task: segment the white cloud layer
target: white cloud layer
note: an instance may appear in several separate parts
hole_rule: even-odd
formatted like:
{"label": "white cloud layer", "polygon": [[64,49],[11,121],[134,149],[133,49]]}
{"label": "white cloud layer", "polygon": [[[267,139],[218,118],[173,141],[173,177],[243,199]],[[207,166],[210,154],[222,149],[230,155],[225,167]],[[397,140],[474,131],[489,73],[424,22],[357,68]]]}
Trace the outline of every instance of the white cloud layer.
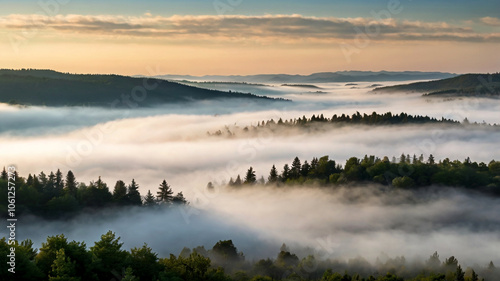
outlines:
{"label": "white cloud layer", "polygon": [[[190,15],[182,16],[177,15],[169,17],[157,16],[127,16],[105,15],[59,15],[55,16],[20,14],[13,14],[0,17],[0,27],[11,30],[49,30],[56,33],[64,33],[102,35],[129,37],[144,37],[168,39],[202,39],[215,38],[223,40],[270,39],[283,39],[299,41],[306,40],[314,40],[318,42],[329,42],[333,40],[341,40],[357,39],[361,36],[368,36],[374,40],[396,40],[464,41],[477,42],[500,42],[500,33],[482,33],[465,26],[452,25],[445,22],[428,22],[390,19],[356,18],[310,17],[299,15],[275,15],[253,16],[234,15],[214,16],[194,16]],[[481,19],[486,25],[498,25],[498,19],[487,17]]]}

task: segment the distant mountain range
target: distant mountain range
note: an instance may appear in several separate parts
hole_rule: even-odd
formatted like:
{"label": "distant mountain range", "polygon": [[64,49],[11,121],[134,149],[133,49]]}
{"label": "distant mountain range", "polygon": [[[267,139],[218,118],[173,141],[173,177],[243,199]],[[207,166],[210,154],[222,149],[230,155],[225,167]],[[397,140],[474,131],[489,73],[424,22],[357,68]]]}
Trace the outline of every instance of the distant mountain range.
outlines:
{"label": "distant mountain range", "polygon": [[400,81],[419,80],[425,80],[449,78],[457,74],[440,72],[429,72],[407,71],[401,72],[381,71],[377,72],[367,71],[339,71],[337,72],[328,72],[316,73],[308,75],[271,74],[266,74],[242,76],[238,75],[224,76],[215,75],[205,76],[175,75],[164,75],[154,76],[157,78],[172,80],[212,81],[237,82],[260,83],[317,83],[340,82],[364,82]]}
{"label": "distant mountain range", "polygon": [[195,101],[222,99],[242,99],[256,101],[276,101],[276,99],[251,94],[204,89],[159,79],[149,79],[115,75],[68,74],[49,70],[34,70],[30,69],[16,70],[0,69],[0,102],[15,104],[57,106],[75,106],[84,105],[88,106],[143,107],[159,105],[169,103],[177,103]]}
{"label": "distant mountain range", "polygon": [[415,92],[430,96],[491,96],[496,97],[500,96],[500,73],[496,73],[492,74],[466,74],[451,78],[433,81],[421,82],[377,88],[372,91],[376,92]]}

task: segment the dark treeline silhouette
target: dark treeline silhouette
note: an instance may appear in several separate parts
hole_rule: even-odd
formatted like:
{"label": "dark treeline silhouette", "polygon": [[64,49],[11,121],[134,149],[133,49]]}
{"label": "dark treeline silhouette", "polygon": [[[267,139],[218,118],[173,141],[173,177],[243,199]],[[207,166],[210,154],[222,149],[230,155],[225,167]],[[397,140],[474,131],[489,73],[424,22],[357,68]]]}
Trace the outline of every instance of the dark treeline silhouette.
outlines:
{"label": "dark treeline silhouette", "polygon": [[[277,122],[273,119],[257,122],[257,125],[247,126],[243,128],[243,132],[250,132],[265,128],[275,131],[285,128],[316,129],[318,125],[326,124],[337,125],[331,128],[335,128],[340,125],[365,125],[369,126],[390,125],[423,124],[442,124],[458,126],[471,126],[494,127],[498,127],[497,124],[478,123],[476,122],[472,123],[466,118],[461,122],[443,117],[439,119],[427,116],[415,115],[411,115],[403,112],[399,114],[393,114],[389,112],[382,114],[375,113],[369,114],[357,112],[351,115],[345,114],[339,115],[335,114],[330,118],[324,116],[323,114],[313,115],[309,119],[305,116],[293,119],[284,119],[280,118]],[[220,130],[213,133],[208,132],[208,135],[227,135],[231,136],[236,133],[230,131],[228,126],[224,132]]]}
{"label": "dark treeline silhouette", "polygon": [[[302,162],[297,156],[291,164],[285,164],[280,172],[273,164],[266,181],[263,177],[257,179],[255,170],[250,166],[243,180],[238,174],[235,181],[232,177],[227,184],[232,187],[246,186],[256,184],[269,184],[281,186],[292,185],[344,185],[352,183],[374,183],[393,186],[400,188],[413,188],[437,185],[468,188],[493,194],[500,195],[500,161],[491,160],[490,164],[473,162],[468,158],[463,161],[446,159],[436,162],[432,154],[425,161],[423,155],[413,156],[402,154],[397,160],[395,156],[391,161],[388,157],[380,158],[366,155],[361,159],[354,157],[349,158],[343,166],[325,156],[319,158],[313,158],[310,162],[306,161]],[[208,186],[214,186],[210,182]]]}
{"label": "dark treeline silhouette", "polygon": [[[403,257],[378,259],[373,265],[361,257],[346,261],[323,256],[317,257],[311,254],[301,259],[284,244],[280,248],[276,257],[247,262],[243,253],[239,252],[231,240],[218,241],[210,250],[201,245],[193,249],[185,248],[177,255],[161,258],[145,243],[142,247],[136,247],[128,251],[123,248],[123,244],[114,232],[109,231],[89,248],[84,242],[70,241],[63,235],[49,236],[40,249],[35,249],[30,239],[10,244],[5,238],[0,239],[0,280],[66,280],[77,281],[140,280],[144,281],[155,280],[161,281],[172,280],[198,281],[207,280],[233,280],[238,281],[283,280],[364,281],[435,281],[458,280],[465,281],[498,280],[500,272],[491,261],[488,265],[463,268],[454,255],[442,261],[436,251],[425,261],[409,262]],[[16,251],[15,273],[10,272],[9,255],[13,247]]]}
{"label": "dark treeline silhouette", "polygon": [[[51,219],[70,217],[82,211],[94,211],[111,207],[136,206],[150,206],[178,204],[187,204],[182,192],[175,194],[165,180],[159,185],[156,196],[152,194],[150,189],[144,198],[139,192],[139,186],[133,178],[129,185],[120,179],[116,182],[112,192],[100,176],[96,181],[92,181],[88,184],[77,182],[75,176],[70,169],[64,177],[62,172],[58,169],[55,173],[51,172],[47,175],[43,171],[37,175],[30,175],[26,178],[20,176],[14,171],[16,203],[16,216],[30,214]],[[4,167],[0,175],[0,211],[3,217],[7,215],[8,174]]]}
{"label": "dark treeline silhouette", "polygon": [[[24,69],[20,70],[0,69],[0,102],[21,105],[35,105],[59,107],[64,106],[89,106],[122,108],[151,107],[166,104],[225,99],[243,99],[249,101],[262,102],[285,101],[282,99],[278,99],[246,93],[220,91],[195,87],[161,79],[132,77],[110,74],[105,75],[89,74],[74,74],[64,73],[48,70]],[[67,89],[72,89],[70,94]],[[140,98],[132,98],[137,95]]]}
{"label": "dark treeline silhouette", "polygon": [[421,82],[417,82],[408,84],[390,86],[377,88],[372,91],[376,92],[415,92],[426,93],[423,95],[432,96],[441,96],[468,96],[497,97],[500,93],[500,73],[496,72],[497,73],[471,74],[465,74],[450,78],[445,79]]}

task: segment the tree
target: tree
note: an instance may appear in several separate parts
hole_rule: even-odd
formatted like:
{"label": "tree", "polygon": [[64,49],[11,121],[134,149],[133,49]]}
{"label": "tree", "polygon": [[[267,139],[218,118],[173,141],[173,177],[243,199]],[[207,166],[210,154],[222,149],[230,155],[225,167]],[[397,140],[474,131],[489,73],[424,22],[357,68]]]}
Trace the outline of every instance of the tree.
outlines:
{"label": "tree", "polygon": [[100,241],[95,242],[94,246],[90,248],[90,252],[92,255],[93,270],[96,274],[99,280],[110,280],[114,277],[113,273],[120,272],[125,268],[129,258],[129,253],[121,248],[123,244],[120,241],[120,237],[116,237],[112,231],[108,231],[106,234],[102,235]]}
{"label": "tree", "polygon": [[271,169],[270,173],[268,177],[268,182],[272,184],[277,182],[278,180],[278,175],[277,170],[274,164]]}
{"label": "tree", "polygon": [[66,180],[64,184],[64,190],[66,193],[67,194],[74,196],[76,196],[77,186],[76,178],[71,170],[69,170],[66,176]]}
{"label": "tree", "polygon": [[148,191],[145,198],[144,203],[145,206],[153,206],[157,204],[156,199],[153,194],[152,194],[150,190],[148,190]]}
{"label": "tree", "polygon": [[297,157],[295,157],[292,163],[292,166],[290,172],[290,176],[292,179],[296,179],[300,177],[301,173],[301,169],[302,167],[300,159]]}
{"label": "tree", "polygon": [[247,171],[244,182],[246,184],[255,184],[256,182],[256,174],[252,167],[250,167]]}
{"label": "tree", "polygon": [[435,160],[433,155],[431,154],[430,154],[427,162],[428,164],[433,165],[435,164]]}
{"label": "tree", "polygon": [[132,248],[130,256],[130,265],[135,275],[140,280],[156,280],[159,273],[161,269],[158,263],[157,264],[158,259],[157,254],[153,252],[151,248],[145,244],[140,248]]}
{"label": "tree", "polygon": [[471,270],[471,276],[470,281],[479,281],[479,277],[475,271],[473,270]]}
{"label": "tree", "polygon": [[223,241],[221,240],[214,245],[212,249],[212,253],[216,255],[217,258],[222,258],[223,260],[230,261],[236,261],[240,259],[241,255],[237,252],[237,248],[233,244],[232,240],[227,240]]}
{"label": "tree", "polygon": [[68,242],[66,237],[63,235],[58,235],[54,236],[49,236],[40,249],[35,259],[36,265],[46,277],[52,272],[52,266],[57,257],[57,252],[62,249],[64,249],[64,254],[66,259],[70,259],[75,265],[75,276],[78,276],[85,280],[90,278],[90,274],[89,270],[91,262],[91,256],[87,249],[86,244],[82,242],[78,242],[74,241]]}
{"label": "tree", "polygon": [[138,184],[136,183],[134,179],[132,179],[132,181],[128,188],[127,199],[127,200],[129,204],[138,206],[142,205],[142,201],[141,196],[138,190],[139,188]]}
{"label": "tree", "polygon": [[188,203],[184,196],[182,192],[180,192],[176,194],[172,199],[172,203],[179,204],[188,204]]}
{"label": "tree", "polygon": [[52,270],[49,276],[49,281],[78,281],[82,279],[76,276],[76,269],[75,271],[76,264],[73,260],[73,263],[70,258],[65,256],[65,250],[62,248],[56,252],[56,258],[52,266]]}
{"label": "tree", "polygon": [[301,174],[303,177],[307,177],[309,173],[309,172],[311,169],[311,167],[307,160],[305,160],[301,168]]}
{"label": "tree", "polygon": [[6,171],[5,166],[4,166],[2,171],[1,174],[0,178],[3,180],[7,180],[8,178],[8,173]]}
{"label": "tree", "polygon": [[[140,281],[140,279],[133,274],[133,269],[131,267],[127,267],[125,271],[124,270],[124,275],[121,281]],[[112,280],[114,280],[113,278]]]}
{"label": "tree", "polygon": [[59,196],[61,195],[64,187],[64,183],[63,176],[62,172],[58,169],[55,175],[55,186],[54,184],[56,195]]}
{"label": "tree", "polygon": [[402,176],[404,177],[397,177],[393,179],[392,184],[393,186],[401,188],[410,188],[415,186],[415,183],[413,179],[407,176]]}
{"label": "tree", "polygon": [[465,281],[465,274],[460,265],[459,264],[456,270],[455,279],[457,281]]}
{"label": "tree", "polygon": [[113,194],[113,201],[118,204],[123,205],[127,203],[127,189],[126,185],[122,180],[118,180],[115,185],[114,187]]}
{"label": "tree", "polygon": [[286,180],[290,178],[290,169],[288,164],[285,164],[283,168],[283,170],[281,176],[281,181],[285,182]]}
{"label": "tree", "polygon": [[167,203],[171,203],[173,200],[173,192],[171,188],[167,183],[166,180],[163,180],[159,187],[159,191],[157,193],[157,197],[159,202]]}
{"label": "tree", "polygon": [[238,175],[234,183],[234,186],[240,186],[242,185],[242,181],[240,175]]}

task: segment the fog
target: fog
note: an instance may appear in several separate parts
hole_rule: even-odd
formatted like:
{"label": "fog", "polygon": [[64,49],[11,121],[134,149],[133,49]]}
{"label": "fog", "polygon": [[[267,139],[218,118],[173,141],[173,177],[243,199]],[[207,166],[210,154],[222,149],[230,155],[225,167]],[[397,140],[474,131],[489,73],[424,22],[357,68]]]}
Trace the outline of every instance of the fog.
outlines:
{"label": "fog", "polygon": [[[466,263],[500,262],[499,217],[500,205],[497,199],[455,190],[436,190],[414,194],[381,190],[377,187],[342,189],[334,192],[315,188],[289,189],[258,188],[231,192],[218,189],[214,195],[205,189],[208,181],[221,183],[244,173],[251,165],[257,172],[257,177],[267,176],[273,163],[279,170],[297,155],[302,161],[326,155],[343,165],[349,157],[369,155],[396,157],[402,153],[428,156],[432,153],[437,160],[445,158],[488,162],[493,159],[500,160],[498,145],[500,130],[477,127],[447,127],[442,125],[366,126],[340,127],[311,134],[299,130],[281,134],[258,134],[250,137],[238,136],[231,138],[208,136],[207,133],[229,127],[253,125],[262,120],[295,118],[315,114],[334,115],[360,113],[387,112],[450,118],[461,121],[466,118],[473,122],[500,123],[500,100],[477,98],[424,98],[417,94],[375,94],[370,92],[372,83],[358,83],[355,87],[337,83],[317,84],[320,89],[303,89],[278,85],[256,86],[267,94],[294,100],[267,104],[218,101],[135,109],[19,107],[0,105],[0,154],[4,165],[15,165],[22,176],[59,169],[64,173],[72,169],[78,181],[87,183],[101,176],[111,189],[119,178],[129,184],[134,177],[143,196],[149,190],[155,193],[162,179],[166,179],[175,192],[183,191],[191,206],[187,209],[152,212],[134,209],[104,216],[81,215],[70,222],[19,221],[19,237],[34,239],[38,248],[48,235],[64,233],[71,239],[85,240],[89,246],[108,230],[116,231],[128,248],[147,243],[162,256],[180,251],[184,246],[193,247],[200,245],[210,248],[219,240],[232,239],[237,247],[250,258],[275,257],[283,241],[298,253],[326,251],[329,256],[347,258],[360,255],[372,259],[384,253],[426,258],[436,250],[444,257],[454,255]],[[354,202],[346,198],[354,195],[358,197]],[[252,85],[244,88],[252,91]],[[323,93],[309,93],[318,90]]]}
{"label": "fog", "polygon": [[51,222],[35,220],[28,218],[19,223],[18,236],[25,238],[32,238],[37,246],[49,235],[63,233],[71,240],[86,241],[89,247],[109,230],[115,231],[122,239],[125,248],[140,247],[144,241],[163,257],[171,253],[178,254],[184,246],[192,248],[203,244],[209,250],[218,240],[231,239],[249,260],[276,256],[283,241],[300,257],[312,253],[319,257],[334,259],[347,259],[362,256],[372,262],[378,257],[386,255],[393,257],[404,255],[408,259],[419,259],[423,261],[436,251],[444,258],[453,255],[458,258],[462,265],[487,264],[491,259],[496,265],[500,260],[500,255],[497,250],[500,245],[500,218],[496,215],[500,210],[500,200],[455,189],[433,188],[416,192],[393,190],[376,186],[342,188],[334,190],[310,187],[290,188],[256,187],[237,190],[217,190],[206,197],[198,207],[178,208],[163,210],[149,210],[142,208],[106,212],[93,215],[82,215],[69,222]]}

